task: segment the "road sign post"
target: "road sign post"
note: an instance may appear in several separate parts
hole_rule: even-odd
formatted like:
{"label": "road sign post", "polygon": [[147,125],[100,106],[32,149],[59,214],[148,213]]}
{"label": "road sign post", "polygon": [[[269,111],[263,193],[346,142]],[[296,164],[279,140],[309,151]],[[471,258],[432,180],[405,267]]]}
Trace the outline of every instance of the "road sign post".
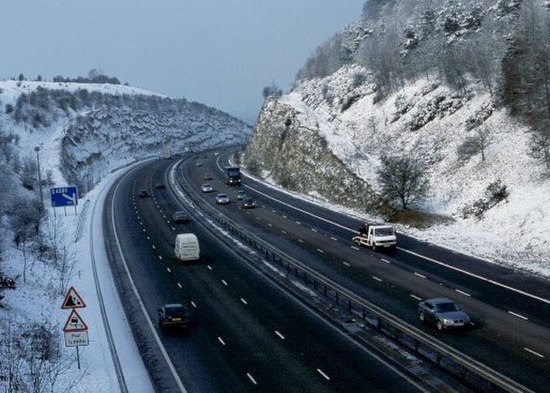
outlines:
{"label": "road sign post", "polygon": [[65,336],[65,345],[68,347],[76,347],[78,369],[80,369],[79,346],[85,346],[89,345],[88,332],[88,327],[76,310],[78,308],[85,308],[86,306],[83,300],[77,292],[74,287],[71,286],[65,297],[61,309],[70,309],[71,311],[63,329]]}

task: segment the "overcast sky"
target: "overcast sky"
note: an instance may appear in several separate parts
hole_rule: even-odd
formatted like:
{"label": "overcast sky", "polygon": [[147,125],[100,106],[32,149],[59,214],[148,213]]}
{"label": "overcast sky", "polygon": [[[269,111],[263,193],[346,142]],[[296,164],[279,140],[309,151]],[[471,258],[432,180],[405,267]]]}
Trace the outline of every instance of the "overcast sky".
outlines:
{"label": "overcast sky", "polygon": [[286,90],[295,77],[296,73],[316,47],[346,25],[360,18],[363,0],[92,0],[14,0],[2,2],[0,28],[0,78],[5,79],[23,74],[30,80],[39,74],[50,81],[55,75],[70,77],[87,76],[89,70],[95,68],[132,85],[174,97],[183,97],[219,108],[249,122],[254,122],[262,101],[262,88],[273,83]]}

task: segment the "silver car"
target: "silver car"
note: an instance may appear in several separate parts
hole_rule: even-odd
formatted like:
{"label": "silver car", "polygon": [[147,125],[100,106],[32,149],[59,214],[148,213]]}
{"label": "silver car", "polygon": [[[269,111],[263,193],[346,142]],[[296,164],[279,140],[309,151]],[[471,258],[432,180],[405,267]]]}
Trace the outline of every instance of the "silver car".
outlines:
{"label": "silver car", "polygon": [[427,321],[434,323],[439,330],[456,327],[463,327],[470,323],[471,320],[468,314],[461,310],[460,307],[448,298],[435,298],[422,301],[418,304],[418,312],[419,318],[422,322]]}
{"label": "silver car", "polygon": [[226,193],[221,193],[216,196],[216,203],[219,204],[229,204],[230,202],[229,198]]}

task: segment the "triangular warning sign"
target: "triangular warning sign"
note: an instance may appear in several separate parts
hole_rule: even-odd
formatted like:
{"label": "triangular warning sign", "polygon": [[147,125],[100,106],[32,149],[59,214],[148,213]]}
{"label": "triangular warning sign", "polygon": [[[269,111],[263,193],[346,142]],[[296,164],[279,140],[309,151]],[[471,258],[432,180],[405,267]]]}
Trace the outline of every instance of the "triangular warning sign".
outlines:
{"label": "triangular warning sign", "polygon": [[86,306],[84,302],[80,296],[73,287],[70,287],[70,288],[66,295],[62,305],[61,308],[64,309],[85,308]]}
{"label": "triangular warning sign", "polygon": [[88,329],[87,325],[85,323],[76,310],[73,309],[70,314],[67,320],[63,329],[64,332],[74,332],[87,331]]}

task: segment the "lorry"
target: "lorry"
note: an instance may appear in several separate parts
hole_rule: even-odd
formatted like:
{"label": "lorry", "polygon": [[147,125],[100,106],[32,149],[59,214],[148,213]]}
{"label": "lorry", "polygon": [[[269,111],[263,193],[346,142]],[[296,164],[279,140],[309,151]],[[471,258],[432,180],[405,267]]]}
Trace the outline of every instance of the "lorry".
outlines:
{"label": "lorry", "polygon": [[192,233],[181,233],[176,235],[174,252],[177,259],[181,261],[192,261],[200,259],[200,248],[197,236]]}
{"label": "lorry", "polygon": [[240,168],[238,167],[227,167],[227,185],[240,185],[241,183],[241,177]]}
{"label": "lorry", "polygon": [[365,223],[359,230],[359,235],[352,238],[353,242],[357,245],[371,247],[375,251],[384,248],[392,250],[396,250],[396,234],[393,226],[385,224],[379,224]]}

